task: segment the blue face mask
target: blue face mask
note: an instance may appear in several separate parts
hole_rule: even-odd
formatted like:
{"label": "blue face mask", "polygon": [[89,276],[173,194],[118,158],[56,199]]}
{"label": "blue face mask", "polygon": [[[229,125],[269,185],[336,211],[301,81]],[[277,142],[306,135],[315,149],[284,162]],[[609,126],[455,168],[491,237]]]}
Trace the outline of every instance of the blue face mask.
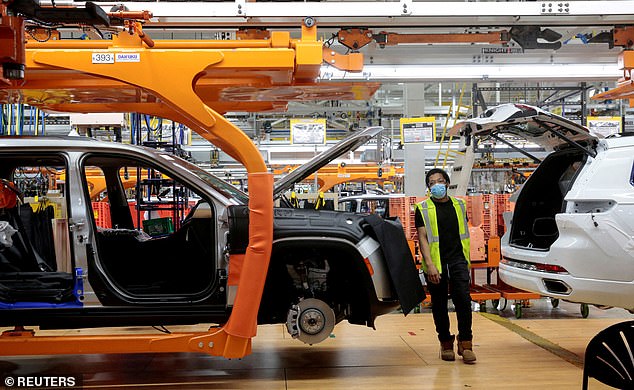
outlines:
{"label": "blue face mask", "polygon": [[438,184],[433,185],[430,190],[431,194],[432,197],[436,199],[441,199],[445,197],[447,193],[447,188],[445,184],[438,183]]}

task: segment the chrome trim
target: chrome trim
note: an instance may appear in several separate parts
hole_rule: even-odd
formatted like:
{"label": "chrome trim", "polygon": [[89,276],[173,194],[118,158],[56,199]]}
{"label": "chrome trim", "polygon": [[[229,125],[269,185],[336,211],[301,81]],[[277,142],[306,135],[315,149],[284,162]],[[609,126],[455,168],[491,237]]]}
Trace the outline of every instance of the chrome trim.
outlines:
{"label": "chrome trim", "polygon": [[[572,291],[572,288],[566,283],[560,280],[554,279],[543,278],[542,280],[542,284],[543,284],[545,290],[551,293],[561,295],[570,295]],[[557,283],[562,285],[562,286],[566,288],[566,292],[556,291],[552,291],[554,290],[548,288],[546,284],[547,281],[553,283]]]}
{"label": "chrome trim", "polygon": [[[537,268],[537,263],[533,263],[511,259],[507,257],[503,257],[500,262],[508,266],[530,271],[540,272],[549,274],[553,274],[566,275],[570,272],[553,272],[540,269]],[[539,263],[545,265],[547,264],[541,263]]]}

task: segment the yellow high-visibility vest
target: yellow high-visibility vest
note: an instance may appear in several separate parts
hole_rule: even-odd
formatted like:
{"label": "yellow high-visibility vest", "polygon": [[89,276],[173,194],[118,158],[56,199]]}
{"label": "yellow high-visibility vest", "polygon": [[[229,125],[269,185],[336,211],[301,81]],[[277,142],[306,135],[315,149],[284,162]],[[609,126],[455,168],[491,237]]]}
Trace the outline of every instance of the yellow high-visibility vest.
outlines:
{"label": "yellow high-visibility vest", "polygon": [[[420,211],[423,218],[429,244],[432,261],[440,273],[442,273],[439,240],[437,217],[436,206],[430,197],[428,199],[415,205],[416,208]],[[470,265],[470,242],[467,218],[465,202],[461,199],[449,197],[454,207],[458,221],[459,233],[464,256],[469,267]],[[427,267],[424,261],[422,263],[423,271],[427,273]]]}

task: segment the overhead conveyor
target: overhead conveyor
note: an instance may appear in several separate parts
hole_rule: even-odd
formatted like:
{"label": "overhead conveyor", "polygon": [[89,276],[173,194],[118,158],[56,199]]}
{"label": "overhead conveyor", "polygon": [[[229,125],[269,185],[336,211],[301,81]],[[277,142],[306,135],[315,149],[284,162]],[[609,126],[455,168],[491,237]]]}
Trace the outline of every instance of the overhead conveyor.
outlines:
{"label": "overhead conveyor", "polygon": [[[248,2],[244,0],[229,2],[199,2],[189,3],[184,8],[181,2],[125,2],[130,9],[149,9],[154,15],[154,26],[161,27],[184,25],[202,27],[212,25],[217,27],[229,26],[296,27],[306,16],[315,17],[321,27],[334,27],[385,26],[390,28],[423,26],[428,27],[439,26],[443,27],[528,25],[549,26],[605,26],[619,24],[631,24],[634,5],[631,1],[510,1],[502,4],[495,2],[412,1],[406,0],[383,2],[360,1],[294,2],[291,7],[285,2]],[[98,3],[108,11],[117,2]]]}

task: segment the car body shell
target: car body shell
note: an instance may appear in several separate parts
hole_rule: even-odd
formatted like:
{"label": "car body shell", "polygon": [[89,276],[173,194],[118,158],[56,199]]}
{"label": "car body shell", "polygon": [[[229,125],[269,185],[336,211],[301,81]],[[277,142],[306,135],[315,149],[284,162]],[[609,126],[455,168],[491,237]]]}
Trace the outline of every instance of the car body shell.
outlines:
{"label": "car body shell", "polygon": [[[204,322],[225,322],[230,314],[235,296],[227,282],[231,261],[246,250],[248,239],[248,198],[246,194],[192,164],[160,150],[121,144],[102,142],[82,137],[0,137],[0,160],[30,162],[35,166],[42,160],[53,156],[66,166],[64,196],[73,269],[82,271],[75,278],[75,289],[81,280],[82,292],[71,306],[53,302],[23,306],[24,302],[5,302],[0,326],[37,325],[43,328],[67,328],[169,324],[190,324]],[[190,221],[202,217],[211,222],[210,236],[206,238],[213,263],[203,267],[210,274],[204,278],[205,286],[198,290],[177,290],[173,293],[133,293],[119,282],[108,269],[103,253],[112,248],[105,248],[101,236],[118,229],[103,229],[97,226],[83,169],[86,161],[115,161],[119,159],[137,161],[165,173],[198,195],[201,200],[191,212]],[[374,318],[397,308],[400,302],[395,288],[399,277],[390,273],[390,266],[381,244],[368,228],[363,216],[331,211],[276,208],[274,212],[274,232],[273,253],[259,315],[259,323],[284,323],[288,306],[307,298],[301,288],[293,290],[287,270],[304,262],[312,264],[325,258],[330,262],[329,285],[353,283],[356,292],[319,291],[328,298],[339,321],[347,318],[349,322],[373,326]],[[189,274],[201,273],[198,269],[178,270],[179,263],[187,264],[170,250],[163,255],[155,250],[148,264],[174,267],[174,278],[180,277],[185,285]],[[136,258],[122,247],[120,257],[131,264]],[[50,276],[54,273],[41,272],[37,275]],[[163,270],[161,275],[170,275],[170,270]],[[278,288],[281,280],[287,290]],[[163,238],[151,238],[148,242],[158,241]],[[326,160],[334,158],[331,151]],[[366,133],[367,138],[377,130]]]}

